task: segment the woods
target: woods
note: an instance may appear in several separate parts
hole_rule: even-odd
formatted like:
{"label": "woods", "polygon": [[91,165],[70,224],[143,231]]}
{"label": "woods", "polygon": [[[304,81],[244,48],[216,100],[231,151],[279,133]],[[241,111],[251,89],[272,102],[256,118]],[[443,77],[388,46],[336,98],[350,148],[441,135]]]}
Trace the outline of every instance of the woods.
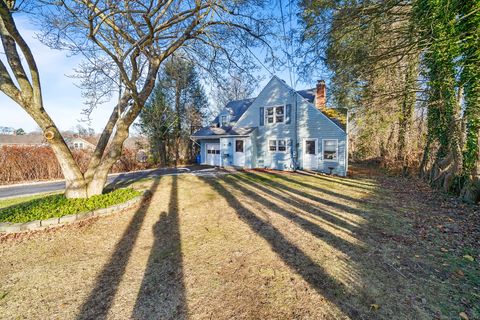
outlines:
{"label": "woods", "polygon": [[352,155],[359,160],[377,158],[389,169],[400,171],[405,175],[418,173],[433,186],[458,195],[468,202],[478,202],[480,197],[479,171],[480,51],[480,1],[417,0],[413,1],[336,1],[301,1],[302,37],[305,73],[315,65],[314,60],[321,56],[332,73],[333,100],[335,104],[349,107],[352,118]]}

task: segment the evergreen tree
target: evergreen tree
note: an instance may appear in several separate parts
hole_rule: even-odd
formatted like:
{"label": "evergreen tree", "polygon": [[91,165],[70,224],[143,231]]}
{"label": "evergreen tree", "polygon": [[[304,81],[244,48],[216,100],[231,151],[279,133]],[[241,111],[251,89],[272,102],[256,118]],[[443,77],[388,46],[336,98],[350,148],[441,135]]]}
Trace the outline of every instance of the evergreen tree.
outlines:
{"label": "evergreen tree", "polygon": [[149,101],[140,117],[140,131],[149,137],[153,157],[153,161],[162,165],[186,163],[194,161],[198,150],[194,142],[190,140],[190,135],[204,125],[208,107],[208,100],[193,64],[182,57],[175,56],[167,62],[160,72],[159,80]]}

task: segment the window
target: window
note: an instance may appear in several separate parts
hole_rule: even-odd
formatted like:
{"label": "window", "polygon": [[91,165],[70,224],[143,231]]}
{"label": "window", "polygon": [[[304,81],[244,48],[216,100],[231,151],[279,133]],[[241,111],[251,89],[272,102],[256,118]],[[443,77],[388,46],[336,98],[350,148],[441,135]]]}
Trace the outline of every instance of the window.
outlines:
{"label": "window", "polygon": [[270,140],[269,143],[269,151],[277,151],[276,144],[276,140]]}
{"label": "window", "polygon": [[278,106],[276,107],[270,107],[266,108],[265,117],[265,119],[267,124],[279,123],[283,123],[285,118],[285,111],[284,106]]}
{"label": "window", "polygon": [[284,122],[284,107],[282,106],[280,106],[275,108],[276,119],[275,121],[276,123],[280,123]]}
{"label": "window", "polygon": [[269,151],[274,152],[285,152],[286,150],[286,140],[269,140]]}
{"label": "window", "polygon": [[324,160],[326,160],[337,161],[338,155],[338,141],[336,140],[323,140],[323,156]]}
{"label": "window", "polygon": [[316,153],[316,140],[306,140],[305,143],[305,154],[315,155]]}
{"label": "window", "polygon": [[220,125],[223,126],[228,126],[228,117],[226,115],[222,115],[220,118]]}
{"label": "window", "polygon": [[271,124],[275,123],[274,122],[274,107],[270,107],[266,109],[266,123]]}
{"label": "window", "polygon": [[235,152],[244,152],[244,141],[242,140],[236,140],[235,143]]}

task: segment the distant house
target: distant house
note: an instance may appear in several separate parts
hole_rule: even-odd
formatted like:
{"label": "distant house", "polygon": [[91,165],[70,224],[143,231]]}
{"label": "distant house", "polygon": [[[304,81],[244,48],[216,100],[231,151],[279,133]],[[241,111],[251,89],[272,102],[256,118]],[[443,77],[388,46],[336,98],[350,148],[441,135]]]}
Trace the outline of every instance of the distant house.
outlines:
{"label": "distant house", "polygon": [[200,129],[190,137],[199,143],[202,164],[248,168],[270,168],[280,170],[291,170],[299,168],[337,174],[345,176],[348,168],[348,142],[346,109],[326,108],[326,88],[324,80],[318,81],[316,88],[306,90],[296,91],[290,87],[275,75],[256,98],[229,102],[216,118],[210,126]]}
{"label": "distant house", "polygon": [[49,145],[41,134],[18,135],[4,134],[0,134],[0,147],[3,146],[44,146]]}
{"label": "distant house", "polygon": [[0,135],[15,135],[15,129],[12,127],[8,127],[0,126]]}
{"label": "distant house", "polygon": [[66,136],[65,141],[70,149],[73,150],[91,150],[95,149],[95,145],[88,141],[82,138],[73,136],[75,137],[67,137]]}

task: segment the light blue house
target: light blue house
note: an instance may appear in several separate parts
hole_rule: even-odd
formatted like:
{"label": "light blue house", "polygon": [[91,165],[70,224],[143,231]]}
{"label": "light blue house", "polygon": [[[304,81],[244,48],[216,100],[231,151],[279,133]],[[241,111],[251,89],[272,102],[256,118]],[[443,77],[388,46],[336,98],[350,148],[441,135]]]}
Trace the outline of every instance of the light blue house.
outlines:
{"label": "light blue house", "polygon": [[325,83],[318,80],[317,87],[309,90],[295,91],[282,80],[274,76],[256,98],[229,102],[208,128],[204,127],[193,134],[191,138],[199,143],[201,163],[216,166],[230,166],[248,168],[268,168],[280,170],[290,170],[299,169],[319,171],[345,176],[348,169],[348,142],[346,109],[329,109],[325,108],[326,94]]}

